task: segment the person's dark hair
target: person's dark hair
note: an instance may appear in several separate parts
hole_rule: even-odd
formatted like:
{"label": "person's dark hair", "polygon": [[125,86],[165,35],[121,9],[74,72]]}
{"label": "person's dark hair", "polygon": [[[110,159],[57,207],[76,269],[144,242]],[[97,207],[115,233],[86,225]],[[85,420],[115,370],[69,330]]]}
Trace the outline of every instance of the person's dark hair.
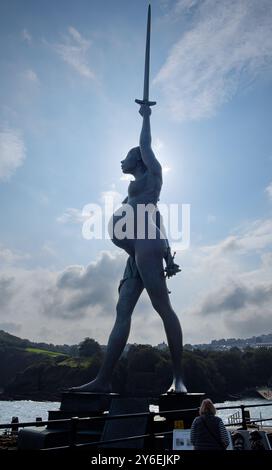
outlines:
{"label": "person's dark hair", "polygon": [[130,153],[135,154],[136,157],[138,161],[138,165],[140,165],[142,166],[144,170],[146,170],[146,166],[142,159],[140,147],[138,145],[137,147],[133,147],[130,151]]}

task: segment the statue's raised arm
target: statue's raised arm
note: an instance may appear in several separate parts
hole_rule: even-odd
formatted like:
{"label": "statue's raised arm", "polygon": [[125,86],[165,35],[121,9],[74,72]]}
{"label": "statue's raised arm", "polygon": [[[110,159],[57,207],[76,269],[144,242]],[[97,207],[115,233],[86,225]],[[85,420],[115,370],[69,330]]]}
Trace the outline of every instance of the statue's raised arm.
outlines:
{"label": "statue's raised arm", "polygon": [[151,140],[152,142],[151,134],[150,117],[151,113],[151,109],[147,104],[142,104],[140,108],[139,112],[143,118],[143,122],[141,131],[140,136],[140,142],[139,142],[141,154],[142,159],[147,168],[151,173],[161,176],[162,172],[161,166],[159,162],[156,158],[151,146]]}

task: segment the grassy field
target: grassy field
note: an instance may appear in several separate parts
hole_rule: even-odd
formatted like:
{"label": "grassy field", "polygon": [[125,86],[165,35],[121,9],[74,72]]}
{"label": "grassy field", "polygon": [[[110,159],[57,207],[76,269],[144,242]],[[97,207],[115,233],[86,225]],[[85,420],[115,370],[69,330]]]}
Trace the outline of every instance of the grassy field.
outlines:
{"label": "grassy field", "polygon": [[53,351],[45,350],[36,348],[32,348],[30,347],[25,349],[27,350],[25,351],[32,353],[41,354],[52,357],[57,357],[61,356],[66,357],[68,356],[66,354]]}
{"label": "grassy field", "polygon": [[72,368],[76,368],[80,367],[83,368],[89,368],[92,362],[92,358],[86,358],[88,357],[83,358],[71,357],[67,357],[62,361],[57,364],[60,366],[67,366]]}

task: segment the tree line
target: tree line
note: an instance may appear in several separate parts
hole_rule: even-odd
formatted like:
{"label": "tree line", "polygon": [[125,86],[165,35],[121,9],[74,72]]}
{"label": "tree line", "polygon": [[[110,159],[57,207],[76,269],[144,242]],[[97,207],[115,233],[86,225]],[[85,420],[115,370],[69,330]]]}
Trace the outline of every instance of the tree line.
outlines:
{"label": "tree line", "polygon": [[[247,392],[253,392],[256,387],[266,385],[272,385],[272,348],[247,348],[243,351],[235,347],[225,351],[201,350],[184,350],[183,357],[184,378],[189,392],[204,392],[217,400],[224,399]],[[114,376],[114,388],[117,393],[125,390],[129,393],[148,393],[157,395],[164,392],[170,387],[172,379],[172,371],[170,355],[168,349],[163,350],[147,345],[132,345],[126,355],[121,357]],[[103,359],[103,353],[98,343],[93,340],[87,338],[79,345],[79,354],[82,356],[95,355],[98,369]]]}

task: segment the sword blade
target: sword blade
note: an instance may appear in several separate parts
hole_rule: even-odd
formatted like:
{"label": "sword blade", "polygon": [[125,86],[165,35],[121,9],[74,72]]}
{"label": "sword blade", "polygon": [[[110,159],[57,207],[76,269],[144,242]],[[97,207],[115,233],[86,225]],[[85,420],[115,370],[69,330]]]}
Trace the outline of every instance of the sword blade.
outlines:
{"label": "sword blade", "polygon": [[152,106],[156,104],[157,103],[153,101],[149,101],[149,81],[150,59],[150,46],[151,24],[151,6],[149,3],[147,21],[146,40],[145,59],[144,78],[143,99],[144,100],[140,100],[136,99],[135,102],[140,105],[145,104]]}
{"label": "sword blade", "polygon": [[150,36],[151,16],[151,7],[149,4],[148,11],[147,25],[146,40],[145,63],[144,76],[144,81],[143,100],[148,102],[149,98],[149,79],[150,59]]}

